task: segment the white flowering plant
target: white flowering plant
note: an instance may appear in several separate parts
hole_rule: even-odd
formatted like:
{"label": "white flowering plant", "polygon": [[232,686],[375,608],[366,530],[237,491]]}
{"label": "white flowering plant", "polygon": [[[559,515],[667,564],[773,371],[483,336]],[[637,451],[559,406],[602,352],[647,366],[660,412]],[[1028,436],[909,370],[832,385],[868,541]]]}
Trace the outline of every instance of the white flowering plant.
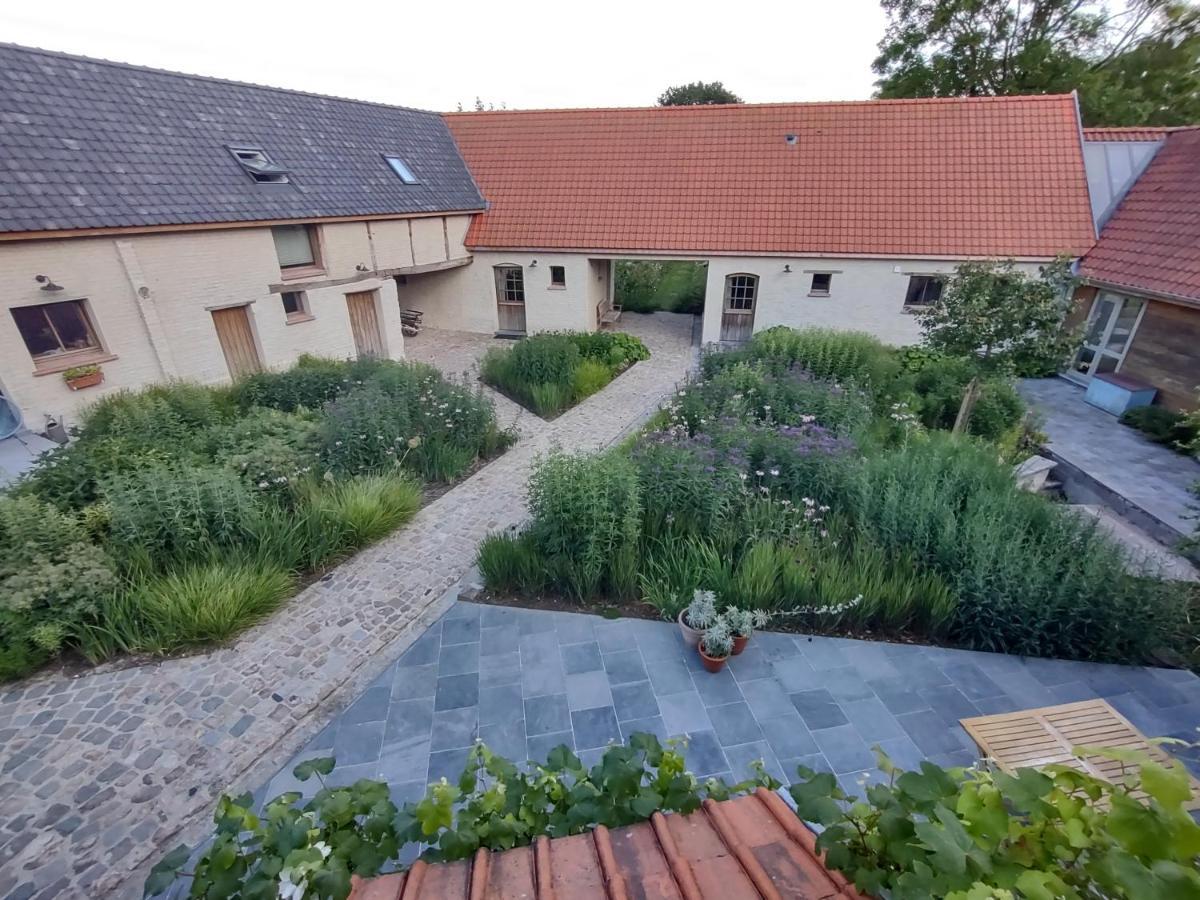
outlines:
{"label": "white flowering plant", "polygon": [[717,617],[716,602],[716,596],[713,591],[697,589],[694,593],[691,601],[687,606],[684,618],[686,623],[692,628],[701,631],[709,627]]}
{"label": "white flowering plant", "polygon": [[323,785],[313,798],[301,807],[301,793],[288,791],[267,803],[260,816],[251,794],[221,797],[214,815],[216,829],[210,845],[186,872],[193,850],[182,844],[155,865],[145,884],[144,897],[165,893],[180,878],[191,878],[190,897],[299,900],[310,898],[340,900],[349,895],[351,873],[370,878],[396,859],[401,845],[395,823],[398,813],[385,783],[364,778],[348,786],[329,786],[324,779],[334,768],[333,757],[304,761],[292,771],[300,782],[316,777]]}

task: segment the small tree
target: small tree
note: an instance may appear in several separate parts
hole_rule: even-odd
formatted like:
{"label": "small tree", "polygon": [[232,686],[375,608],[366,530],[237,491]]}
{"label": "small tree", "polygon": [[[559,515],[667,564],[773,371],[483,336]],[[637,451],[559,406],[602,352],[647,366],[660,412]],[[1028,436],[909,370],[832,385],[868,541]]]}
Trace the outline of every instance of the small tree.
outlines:
{"label": "small tree", "polygon": [[656,100],[659,106],[709,105],[718,104],[732,104],[743,103],[742,99],[724,87],[721,81],[697,82],[670,87]]}
{"label": "small tree", "polygon": [[1059,367],[1065,363],[1077,343],[1077,334],[1064,328],[1064,320],[1070,305],[1075,282],[1068,258],[1061,258],[1041,269],[1040,277],[1034,278],[1016,269],[1012,260],[961,264],[946,284],[939,301],[919,314],[924,344],[933,350],[969,361],[976,372],[966,387],[954,428],[955,433],[966,429],[983,378],[996,375],[1011,376],[1019,366]]}

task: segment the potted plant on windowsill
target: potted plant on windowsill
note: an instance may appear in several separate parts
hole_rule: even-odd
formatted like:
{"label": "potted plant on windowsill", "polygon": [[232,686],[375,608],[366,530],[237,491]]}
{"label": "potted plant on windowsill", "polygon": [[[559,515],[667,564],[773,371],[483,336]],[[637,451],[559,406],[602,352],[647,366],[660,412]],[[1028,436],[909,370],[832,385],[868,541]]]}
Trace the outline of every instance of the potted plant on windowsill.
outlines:
{"label": "potted plant on windowsill", "polygon": [[732,655],[738,655],[743,652],[755,630],[765,628],[770,618],[769,614],[760,610],[744,610],[733,607],[727,607],[723,617],[728,626],[733,638],[733,644]]}
{"label": "potted plant on windowsill", "polygon": [[705,669],[711,673],[720,672],[733,652],[733,636],[728,625],[722,617],[718,616],[710,628],[705,631],[698,644],[698,651]]}
{"label": "potted plant on windowsill", "polygon": [[103,373],[100,366],[96,364],[90,364],[69,368],[62,373],[63,379],[71,390],[78,390],[97,385],[103,382]]}
{"label": "potted plant on windowsill", "polygon": [[679,612],[677,620],[684,642],[690,647],[696,647],[704,631],[712,625],[717,617],[715,593],[711,591],[695,590],[691,603]]}

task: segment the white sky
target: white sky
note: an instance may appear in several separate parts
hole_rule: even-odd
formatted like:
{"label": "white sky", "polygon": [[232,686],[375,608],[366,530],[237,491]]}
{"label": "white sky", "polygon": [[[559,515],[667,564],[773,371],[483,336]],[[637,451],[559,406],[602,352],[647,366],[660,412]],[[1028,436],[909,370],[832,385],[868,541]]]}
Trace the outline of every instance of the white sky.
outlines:
{"label": "white sky", "polygon": [[0,5],[0,41],[186,72],[437,110],[471,107],[475,97],[510,108],[651,105],[666,86],[698,80],[719,80],[748,102],[867,98],[872,90],[871,62],[885,23],[877,0],[736,0],[724,3],[617,0],[587,4],[548,0],[384,2],[364,0],[293,0],[286,2],[211,0],[11,0]]}

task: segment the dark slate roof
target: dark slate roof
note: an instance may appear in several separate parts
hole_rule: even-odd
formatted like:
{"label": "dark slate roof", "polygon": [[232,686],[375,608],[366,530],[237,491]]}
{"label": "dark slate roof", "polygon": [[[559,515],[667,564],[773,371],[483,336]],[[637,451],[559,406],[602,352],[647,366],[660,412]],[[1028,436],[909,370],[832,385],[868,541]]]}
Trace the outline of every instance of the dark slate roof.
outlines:
{"label": "dark slate roof", "polygon": [[[485,205],[443,119],[436,113],[187,75],[0,43],[0,232],[151,226],[418,213],[480,209]],[[258,184],[246,174],[225,147],[230,144],[256,145],[292,174],[290,184]],[[383,153],[404,158],[421,183],[405,186],[382,159]]]}

